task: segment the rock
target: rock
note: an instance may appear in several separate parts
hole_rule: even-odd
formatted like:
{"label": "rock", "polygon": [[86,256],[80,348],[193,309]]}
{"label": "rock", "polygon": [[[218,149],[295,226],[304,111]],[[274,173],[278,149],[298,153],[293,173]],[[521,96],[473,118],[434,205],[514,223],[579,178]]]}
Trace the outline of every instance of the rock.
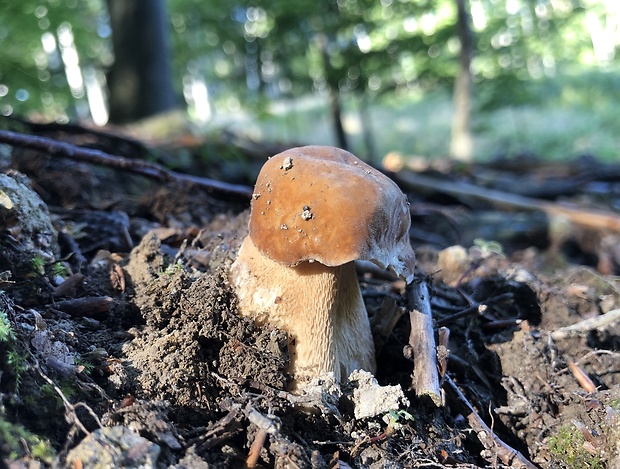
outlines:
{"label": "rock", "polygon": [[155,468],[161,448],[157,445],[124,426],[115,426],[111,427],[105,427],[94,431],[67,454],[67,467],[81,467],[95,469],[101,469],[113,467],[118,468],[134,468],[146,469]]}
{"label": "rock", "polygon": [[400,385],[390,386],[380,386],[372,373],[361,370],[357,370],[349,375],[349,381],[354,387],[353,393],[354,413],[356,419],[361,419],[375,416],[387,413],[391,410],[397,410],[401,405],[408,406],[410,401],[405,397]]}
{"label": "rock", "polygon": [[59,256],[60,250],[58,244],[57,233],[52,224],[47,206],[38,195],[31,188],[26,185],[28,181],[23,175],[17,173],[13,177],[0,173],[0,264],[10,266],[12,273],[18,277],[22,277],[37,269],[35,259],[40,259],[39,264],[54,262]]}
{"label": "rock", "polygon": [[470,266],[470,262],[467,250],[463,246],[455,245],[446,248],[439,252],[438,257],[438,267],[439,271],[434,275],[438,280],[442,280],[446,284],[452,286],[456,285],[462,278],[465,273]]}

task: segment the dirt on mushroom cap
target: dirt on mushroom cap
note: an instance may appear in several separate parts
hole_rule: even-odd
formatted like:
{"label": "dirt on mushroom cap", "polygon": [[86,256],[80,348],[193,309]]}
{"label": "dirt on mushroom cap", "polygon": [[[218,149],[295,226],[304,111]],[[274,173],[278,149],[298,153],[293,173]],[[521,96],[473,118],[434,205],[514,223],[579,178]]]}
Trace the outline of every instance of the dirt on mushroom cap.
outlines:
{"label": "dirt on mushroom cap", "polygon": [[257,179],[252,205],[250,235],[257,248],[266,256],[285,265],[293,266],[305,261],[317,261],[329,266],[336,266],[355,260],[371,260],[384,267],[391,266],[396,273],[409,279],[414,265],[414,255],[408,242],[410,220],[407,199],[394,182],[350,153],[333,147],[307,146],[288,150],[273,157],[265,163]]}

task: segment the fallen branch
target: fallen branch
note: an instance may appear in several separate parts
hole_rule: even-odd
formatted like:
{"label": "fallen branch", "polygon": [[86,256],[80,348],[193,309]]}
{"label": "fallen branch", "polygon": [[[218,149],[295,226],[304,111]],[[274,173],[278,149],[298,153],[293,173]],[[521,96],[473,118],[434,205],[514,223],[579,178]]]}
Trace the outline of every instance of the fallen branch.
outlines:
{"label": "fallen branch", "polygon": [[467,412],[467,419],[471,428],[475,431],[479,440],[485,448],[492,456],[484,458],[491,463],[495,463],[495,457],[499,458],[504,464],[512,468],[536,469],[536,466],[525,458],[521,453],[504,442],[493,432],[483,420],[460,390],[447,374],[444,381],[456,396],[461,406],[465,408]]}
{"label": "fallen branch", "polygon": [[158,164],[141,160],[135,160],[108,154],[99,150],[85,148],[69,143],[48,138],[0,130],[0,143],[5,143],[14,146],[36,150],[54,156],[58,156],[78,161],[124,170],[162,182],[174,182],[187,184],[202,188],[210,192],[217,192],[230,195],[234,195],[249,200],[253,191],[247,186],[231,184],[211,179],[174,172]]}
{"label": "fallen branch", "polygon": [[620,232],[620,216],[607,211],[581,209],[576,206],[545,201],[486,188],[467,183],[442,180],[413,173],[409,171],[402,171],[395,174],[394,178],[403,186],[412,190],[429,193],[444,193],[460,199],[475,199],[489,203],[498,208],[506,210],[513,210],[540,211],[544,212],[549,216],[562,216],[574,224],[588,228],[611,230],[615,232]]}
{"label": "fallen branch", "polygon": [[409,339],[409,346],[413,356],[414,364],[413,385],[417,396],[428,396],[434,404],[439,407],[442,402],[438,376],[437,353],[435,342],[429,292],[426,282],[422,279],[415,279],[407,288],[407,299],[410,315],[411,329]]}

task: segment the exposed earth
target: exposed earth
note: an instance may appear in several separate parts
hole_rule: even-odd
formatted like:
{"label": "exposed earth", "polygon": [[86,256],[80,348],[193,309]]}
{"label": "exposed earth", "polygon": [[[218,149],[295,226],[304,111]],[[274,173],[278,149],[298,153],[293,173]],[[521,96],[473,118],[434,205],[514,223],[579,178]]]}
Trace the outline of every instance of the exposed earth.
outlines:
{"label": "exposed earth", "polygon": [[[479,467],[620,468],[620,307],[618,233],[612,230],[587,232],[560,218],[525,231],[515,223],[516,214],[506,215],[501,231],[490,233],[487,218],[498,210],[449,197],[416,193],[403,187],[413,205],[412,243],[418,256],[418,279],[428,282],[439,346],[442,404],[438,407],[412,390],[413,361],[407,352],[410,328],[404,281],[362,264],[357,271],[372,324],[387,314],[397,319],[386,337],[376,337],[379,384],[397,403],[370,416],[360,415],[360,400],[379,389],[366,374],[340,387],[326,376],[306,396],[287,393],[287,335],[268,326],[260,327],[237,314],[235,296],[228,282],[228,272],[247,230],[249,201],[185,184],[159,183],[126,172],[5,145],[0,145],[0,467],[155,467],[159,468],[256,467],[472,468]],[[57,138],[106,149],[110,153],[131,152],[96,137],[54,133]],[[212,167],[184,167],[220,179],[230,172],[214,163]],[[595,207],[606,211],[616,202],[606,198]],[[254,165],[243,182],[251,184],[256,174]],[[524,214],[526,221],[542,217],[536,214]],[[582,193],[575,200],[586,204]]]}

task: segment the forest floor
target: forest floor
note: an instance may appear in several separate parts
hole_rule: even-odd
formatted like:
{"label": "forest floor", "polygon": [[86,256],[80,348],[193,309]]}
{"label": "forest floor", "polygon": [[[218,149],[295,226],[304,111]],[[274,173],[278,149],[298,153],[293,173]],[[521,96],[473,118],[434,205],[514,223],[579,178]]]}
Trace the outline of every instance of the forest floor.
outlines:
{"label": "forest floor", "polygon": [[[126,171],[78,160],[66,150],[35,151],[20,145],[0,147],[0,467],[180,467],[455,468],[494,467],[620,468],[620,219],[615,215],[620,199],[620,170],[586,159],[548,165],[534,160],[467,166],[446,162],[414,168],[400,167],[393,175],[412,203],[412,242],[418,258],[418,278],[428,283],[437,336],[443,402],[438,407],[412,389],[413,361],[406,357],[410,328],[404,283],[383,272],[360,265],[359,280],[373,325],[385,313],[395,318],[391,334],[377,339],[378,387],[363,376],[342,386],[324,379],[306,396],[287,393],[287,334],[239,316],[226,274],[247,231],[248,199],[215,186],[209,190],[187,181],[158,181]],[[86,148],[129,157],[147,154],[137,142],[86,132],[41,126],[24,129]],[[196,149],[184,149],[186,171],[218,178],[232,172],[223,162],[194,166]],[[394,407],[366,417],[359,414],[359,400],[387,394],[398,395]]]}

